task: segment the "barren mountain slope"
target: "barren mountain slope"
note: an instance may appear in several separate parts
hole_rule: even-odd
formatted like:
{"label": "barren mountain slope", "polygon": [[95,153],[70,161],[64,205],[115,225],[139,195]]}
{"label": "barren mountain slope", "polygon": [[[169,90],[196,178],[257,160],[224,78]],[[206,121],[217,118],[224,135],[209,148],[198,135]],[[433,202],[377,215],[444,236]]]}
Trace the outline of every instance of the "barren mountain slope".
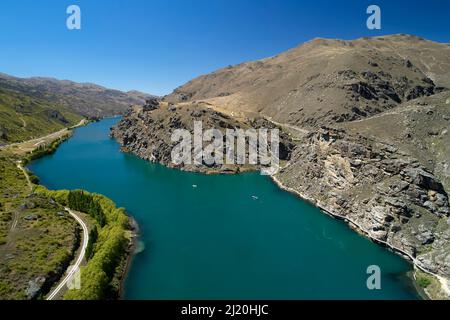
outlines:
{"label": "barren mountain slope", "polygon": [[197,78],[178,88],[171,94],[165,97],[166,101],[174,103],[197,100],[206,100],[218,109],[235,114],[244,113],[260,113],[277,121],[306,126],[311,126],[360,119],[394,107],[403,102],[422,96],[430,95],[450,87],[450,45],[437,43],[409,35],[394,35],[385,37],[365,38],[352,41],[316,39],[274,57],[222,69],[207,75]]}
{"label": "barren mountain slope", "polygon": [[339,124],[335,127],[343,128],[350,134],[357,134],[367,136],[374,140],[386,142],[398,146],[400,150],[414,156],[427,170],[436,174],[442,182],[448,193],[450,192],[450,144],[447,142],[450,141],[450,90],[445,92],[428,97],[419,98],[405,103],[396,108],[364,120]]}

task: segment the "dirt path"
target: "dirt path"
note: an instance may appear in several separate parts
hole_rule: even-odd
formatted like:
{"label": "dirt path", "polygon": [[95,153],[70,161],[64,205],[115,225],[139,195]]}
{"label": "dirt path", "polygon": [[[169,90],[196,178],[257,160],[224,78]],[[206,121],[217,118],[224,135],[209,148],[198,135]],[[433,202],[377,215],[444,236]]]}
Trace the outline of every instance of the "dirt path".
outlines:
{"label": "dirt path", "polygon": [[204,103],[206,107],[212,110],[222,113],[231,117],[236,120],[243,120],[247,117],[262,117],[266,120],[280,127],[285,129],[289,129],[289,131],[293,131],[296,139],[300,139],[309,133],[309,130],[293,125],[274,121],[271,117],[264,116],[260,114],[253,112],[245,112],[247,113],[241,112],[231,111],[225,108],[220,107],[208,100],[198,102],[200,104]]}
{"label": "dirt path", "polygon": [[17,167],[21,170],[25,177],[27,181],[28,186],[30,190],[31,193],[33,189],[33,185],[27,172],[23,167],[22,165],[22,161],[18,161],[17,163]]}
{"label": "dirt path", "polygon": [[298,133],[300,135],[297,137],[303,137],[309,133],[309,131],[303,128],[296,126],[288,124],[280,123],[275,121],[270,117],[265,117],[266,120],[271,122],[276,125],[280,126],[282,128],[286,128],[294,131]]}
{"label": "dirt path", "polygon": [[388,110],[372,116],[370,117],[365,118],[348,122],[351,123],[357,123],[367,121],[372,119],[376,119],[385,117],[391,115],[398,115],[404,113],[418,111],[426,109],[432,109],[435,107],[433,106],[429,107],[431,106],[426,107],[419,105],[405,105],[407,106],[402,106],[393,108],[392,110]]}
{"label": "dirt path", "polygon": [[19,215],[16,211],[14,214],[13,222],[10,229],[10,232],[14,231],[17,226],[19,217]]}
{"label": "dirt path", "polygon": [[[18,161],[17,164],[17,168],[19,168],[21,170],[27,181],[27,183],[30,193],[33,191],[33,185],[28,174],[22,165],[22,161]],[[11,225],[10,232],[14,231],[16,228],[18,223],[19,217],[19,213],[15,211],[13,221]]]}
{"label": "dirt path", "polygon": [[23,117],[22,116],[20,117],[23,124],[23,128],[26,128],[27,127],[27,123]]}

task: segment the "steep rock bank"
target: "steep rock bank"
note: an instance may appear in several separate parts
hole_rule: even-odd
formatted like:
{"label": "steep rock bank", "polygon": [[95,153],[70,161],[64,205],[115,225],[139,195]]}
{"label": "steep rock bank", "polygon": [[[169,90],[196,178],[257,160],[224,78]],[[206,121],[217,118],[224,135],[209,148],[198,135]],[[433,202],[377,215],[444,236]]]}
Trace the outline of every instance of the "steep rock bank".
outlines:
{"label": "steep rock bank", "polygon": [[[264,118],[255,118],[235,119],[223,113],[213,110],[206,105],[195,104],[184,106],[177,106],[159,103],[153,104],[148,104],[142,107],[135,107],[129,110],[125,117],[111,130],[111,136],[118,140],[124,151],[131,152],[146,160],[163,164],[167,166],[187,171],[193,171],[207,173],[235,173],[252,170],[260,170],[263,166],[249,164],[241,165],[223,164],[208,164],[203,161],[201,165],[183,163],[178,165],[172,162],[171,153],[177,142],[171,141],[172,133],[177,129],[184,129],[193,134],[194,130],[194,122],[198,121],[202,123],[203,130],[214,128],[219,130],[224,135],[224,146],[227,129],[256,129],[260,128],[271,129],[280,128]],[[289,135],[280,130],[279,141],[279,153],[281,161],[288,161],[295,145]],[[204,148],[212,142],[202,142]],[[247,146],[246,151],[246,160],[249,156],[249,151]],[[271,148],[269,139],[269,150]]]}
{"label": "steep rock bank", "polygon": [[431,272],[450,278],[450,258],[449,251],[450,237],[448,196],[442,185],[436,177],[425,169],[418,161],[406,153],[400,152],[392,145],[372,141],[363,137],[352,137],[339,130],[323,128],[319,132],[313,133],[303,142],[297,146],[290,162],[276,177],[283,185],[291,189],[330,213],[349,220],[373,239],[384,242],[418,260],[421,266]]}

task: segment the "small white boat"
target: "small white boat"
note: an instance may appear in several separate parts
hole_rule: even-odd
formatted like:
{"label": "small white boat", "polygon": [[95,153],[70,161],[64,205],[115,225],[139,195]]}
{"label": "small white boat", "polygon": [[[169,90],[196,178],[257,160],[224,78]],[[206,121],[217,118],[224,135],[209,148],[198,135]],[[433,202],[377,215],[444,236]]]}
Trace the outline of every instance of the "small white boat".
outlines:
{"label": "small white boat", "polygon": [[252,198],[254,200],[258,200],[259,198],[258,197],[253,195]]}
{"label": "small white boat", "polygon": [[192,185],[193,188],[197,188],[197,185],[195,184]]}

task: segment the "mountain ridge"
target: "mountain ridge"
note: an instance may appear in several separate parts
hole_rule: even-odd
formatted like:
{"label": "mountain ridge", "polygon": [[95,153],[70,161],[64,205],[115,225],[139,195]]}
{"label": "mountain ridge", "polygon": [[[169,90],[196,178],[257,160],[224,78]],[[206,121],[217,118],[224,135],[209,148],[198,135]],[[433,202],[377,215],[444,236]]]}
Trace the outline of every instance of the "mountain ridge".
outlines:
{"label": "mountain ridge", "polygon": [[80,83],[69,80],[61,80],[49,77],[38,77],[22,78],[0,73],[0,88],[47,100],[52,103],[58,104],[68,108],[74,112],[87,117],[95,117],[99,118],[107,116],[112,116],[124,113],[130,105],[143,104],[146,100],[155,96],[134,90],[126,92],[114,89],[110,89],[103,86],[91,83]]}
{"label": "mountain ridge", "polygon": [[[177,88],[162,99],[170,103],[205,101],[229,112],[258,113],[271,117],[278,121],[306,126],[317,125],[316,119],[324,118],[324,122],[347,121],[351,119],[361,119],[361,113],[372,115],[393,107],[404,101],[409,94],[413,98],[430,93],[426,91],[442,90],[450,87],[450,78],[447,73],[450,68],[450,46],[406,35],[389,36],[351,40],[318,39],[307,42],[273,57],[219,69],[209,74],[198,77]],[[415,51],[428,52],[434,55],[439,55],[439,65],[411,49],[415,47]],[[373,103],[375,98],[387,98],[385,104]],[[322,86],[327,92],[325,101],[322,93],[316,89]],[[348,70],[358,73],[348,79]],[[351,88],[354,85],[361,85],[362,81],[362,87]],[[356,95],[350,100],[348,95]],[[394,42],[397,48],[391,48]],[[361,93],[367,94],[361,99]],[[380,94],[376,95],[370,90]]]}

